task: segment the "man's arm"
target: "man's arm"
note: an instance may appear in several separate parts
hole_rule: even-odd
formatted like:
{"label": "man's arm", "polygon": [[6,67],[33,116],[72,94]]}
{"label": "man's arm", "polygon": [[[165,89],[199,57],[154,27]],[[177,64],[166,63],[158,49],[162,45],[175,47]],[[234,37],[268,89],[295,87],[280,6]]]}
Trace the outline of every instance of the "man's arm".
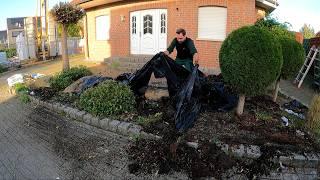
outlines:
{"label": "man's arm", "polygon": [[171,43],[167,49],[164,53],[167,55],[171,54],[173,51],[176,45],[176,39],[173,39]]}
{"label": "man's arm", "polygon": [[199,59],[199,55],[197,50],[194,44],[193,40],[190,40],[188,44],[188,49],[189,47],[190,52],[193,56],[194,64],[198,64]]}

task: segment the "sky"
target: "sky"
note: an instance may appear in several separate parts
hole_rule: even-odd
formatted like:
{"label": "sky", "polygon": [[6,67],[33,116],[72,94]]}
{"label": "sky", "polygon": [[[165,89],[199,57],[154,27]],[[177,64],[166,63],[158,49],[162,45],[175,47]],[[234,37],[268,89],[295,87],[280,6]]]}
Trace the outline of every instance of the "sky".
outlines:
{"label": "sky", "polygon": [[302,27],[304,23],[309,24],[314,28],[315,32],[315,33],[319,31],[320,31],[320,0],[278,0],[279,4],[278,8],[273,12],[272,13],[273,17],[277,17],[280,22],[288,22],[292,25],[291,30],[298,31]]}
{"label": "sky", "polygon": [[[315,30],[315,32],[320,31],[320,0],[278,0],[279,4],[278,8],[271,14],[282,22],[288,22],[292,25],[291,30],[298,31],[302,27],[304,23],[310,24]],[[6,18],[11,17],[15,17],[36,16],[36,5],[39,0],[1,0],[0,21],[0,30],[6,30]],[[47,0],[49,3],[49,9],[55,4],[60,1],[68,1],[66,0]]]}
{"label": "sky", "polygon": [[[7,26],[6,19],[10,17],[21,17],[36,16],[37,2],[40,2],[40,0],[1,0],[0,20],[0,30],[6,30]],[[53,7],[57,2],[63,1],[64,2],[69,0],[47,0],[47,1],[49,4],[49,9]]]}

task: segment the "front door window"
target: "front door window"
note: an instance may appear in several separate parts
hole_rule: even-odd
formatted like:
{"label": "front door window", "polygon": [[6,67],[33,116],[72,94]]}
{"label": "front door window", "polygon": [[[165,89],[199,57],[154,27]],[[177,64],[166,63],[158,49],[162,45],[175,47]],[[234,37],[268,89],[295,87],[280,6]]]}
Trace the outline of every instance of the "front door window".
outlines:
{"label": "front door window", "polygon": [[150,33],[151,35],[152,33],[152,16],[150,15],[145,15],[143,18],[143,30],[144,34]]}

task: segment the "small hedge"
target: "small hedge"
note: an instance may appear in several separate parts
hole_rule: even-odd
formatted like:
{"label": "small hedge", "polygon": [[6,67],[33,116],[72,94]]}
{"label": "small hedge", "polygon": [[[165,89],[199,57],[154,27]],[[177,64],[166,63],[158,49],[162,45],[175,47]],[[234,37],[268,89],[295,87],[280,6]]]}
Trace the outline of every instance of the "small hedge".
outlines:
{"label": "small hedge", "polygon": [[29,95],[29,89],[25,84],[21,83],[18,83],[14,85],[14,87],[15,91],[19,98],[21,102],[26,103],[30,102],[30,99],[28,93]]}
{"label": "small hedge", "polygon": [[232,32],[224,41],[220,50],[220,54],[219,55],[221,71],[225,81],[233,87],[238,93],[250,96],[254,96],[263,93],[268,86],[275,81],[277,77],[279,77],[283,61],[281,45],[271,33],[265,29],[254,26],[246,26],[248,27],[243,27]]}
{"label": "small hedge", "polygon": [[303,46],[296,41],[288,38],[283,37],[279,39],[282,47],[283,60],[283,64],[281,72],[281,79],[287,79],[293,76],[297,73],[304,62],[305,56],[305,54]]}
{"label": "small hedge", "polygon": [[0,73],[4,72],[8,70],[9,69],[1,65],[0,66]]}
{"label": "small hedge", "polygon": [[59,91],[63,90],[64,89],[70,85],[75,81],[81,78],[82,77],[92,75],[92,73],[88,68],[83,66],[78,66],[80,67],[74,67],[66,71],[61,72],[51,78],[50,78],[49,82],[51,87],[56,90]]}
{"label": "small hedge", "polygon": [[80,96],[79,106],[85,110],[97,116],[103,116],[118,115],[124,113],[133,111],[135,106],[135,99],[134,95],[130,89],[128,85],[121,84],[115,81],[107,81],[95,87],[87,90]]}
{"label": "small hedge", "polygon": [[1,49],[0,52],[6,52],[6,54],[7,58],[11,58],[17,55],[17,53],[15,48],[7,48],[5,49]]}

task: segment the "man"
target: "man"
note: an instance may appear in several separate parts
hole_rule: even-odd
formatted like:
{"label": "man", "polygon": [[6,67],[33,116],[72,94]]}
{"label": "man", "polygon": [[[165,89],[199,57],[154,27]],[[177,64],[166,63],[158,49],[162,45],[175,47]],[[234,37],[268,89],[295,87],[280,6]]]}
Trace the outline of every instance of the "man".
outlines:
{"label": "man", "polygon": [[194,59],[194,64],[198,64],[199,57],[198,54],[197,49],[196,49],[192,39],[191,39],[186,36],[186,32],[184,29],[180,28],[176,30],[176,38],[174,39],[173,40],[170,45],[164,53],[167,55],[171,54],[173,51],[175,47],[177,51],[176,62],[177,64],[181,65],[191,72],[193,68],[193,61]]}

